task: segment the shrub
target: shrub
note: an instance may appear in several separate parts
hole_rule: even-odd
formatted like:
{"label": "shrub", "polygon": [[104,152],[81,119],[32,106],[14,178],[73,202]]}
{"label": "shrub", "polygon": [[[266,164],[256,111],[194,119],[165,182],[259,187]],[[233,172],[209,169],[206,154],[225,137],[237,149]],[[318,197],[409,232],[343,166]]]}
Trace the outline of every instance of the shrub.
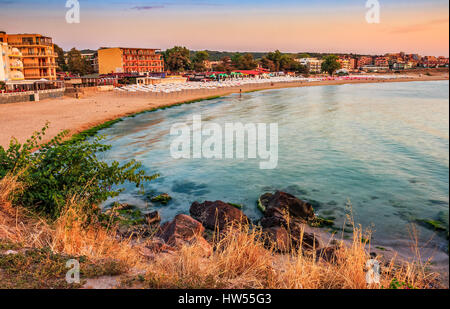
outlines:
{"label": "shrub", "polygon": [[59,216],[64,205],[69,198],[76,195],[82,197],[91,205],[96,205],[120,194],[124,189],[113,189],[113,187],[128,182],[135,183],[138,188],[143,182],[155,179],[160,175],[147,176],[141,168],[141,164],[133,160],[123,165],[115,161],[110,164],[101,161],[97,158],[97,154],[108,150],[111,146],[100,144],[102,137],[94,137],[91,141],[79,139],[68,142],[63,142],[63,138],[67,136],[67,132],[62,132],[49,142],[41,145],[39,144],[48,127],[48,123],[40,132],[36,132],[24,144],[20,144],[16,139],[12,139],[7,150],[0,146],[0,179],[7,174],[18,175],[18,180],[24,184],[26,189],[14,196],[15,202],[45,214],[54,219]]}

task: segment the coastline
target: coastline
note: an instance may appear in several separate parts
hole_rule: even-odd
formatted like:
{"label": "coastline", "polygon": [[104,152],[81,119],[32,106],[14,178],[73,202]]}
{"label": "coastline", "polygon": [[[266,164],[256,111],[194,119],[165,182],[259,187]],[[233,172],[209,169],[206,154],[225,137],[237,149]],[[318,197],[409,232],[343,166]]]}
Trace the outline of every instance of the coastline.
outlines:
{"label": "coastline", "polygon": [[19,142],[24,142],[32,133],[41,128],[49,121],[49,128],[43,142],[48,141],[63,130],[69,130],[68,138],[85,135],[89,136],[94,134],[99,130],[119,121],[121,118],[128,117],[141,113],[184,104],[189,104],[209,99],[213,99],[242,92],[243,93],[275,89],[354,84],[431,81],[437,81],[448,80],[448,73],[432,76],[423,76],[413,75],[409,77],[389,80],[382,79],[364,80],[331,80],[306,83],[302,82],[274,83],[270,85],[244,85],[240,87],[233,87],[193,91],[181,94],[175,93],[149,97],[145,94],[139,94],[121,95],[114,92],[94,93],[80,99],[65,97],[61,99],[48,99],[38,102],[29,102],[5,104],[0,105],[0,146],[7,147],[12,137],[17,138]]}

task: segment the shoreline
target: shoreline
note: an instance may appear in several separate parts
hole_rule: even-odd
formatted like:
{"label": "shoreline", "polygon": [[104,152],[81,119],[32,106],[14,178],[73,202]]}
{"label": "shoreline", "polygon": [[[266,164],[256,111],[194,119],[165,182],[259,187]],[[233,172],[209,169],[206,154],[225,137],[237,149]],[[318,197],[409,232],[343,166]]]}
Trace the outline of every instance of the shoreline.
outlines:
{"label": "shoreline", "polygon": [[[242,90],[242,94],[268,90],[315,86],[332,86],[353,84],[437,81],[446,81],[448,77],[428,77],[420,78],[407,78],[395,80],[362,80],[353,81],[349,80],[302,83],[301,82],[277,83],[270,87],[266,85],[251,85],[247,87],[234,87],[201,91],[185,95],[173,94],[161,95],[155,98],[144,94],[132,95],[121,95],[113,92],[103,93],[96,93],[79,100],[65,97],[61,99],[50,99],[35,103],[22,103],[8,104],[13,110],[16,105],[25,108],[33,107],[33,112],[42,111],[41,107],[52,108],[50,116],[61,120],[55,127],[52,121],[49,128],[52,129],[44,140],[44,142],[50,139],[59,132],[60,125],[67,125],[70,132],[66,139],[69,140],[88,137],[96,134],[101,130],[121,121],[127,117],[133,117],[139,114],[156,111],[162,109],[214,99],[238,93]],[[371,242],[370,251],[382,256],[388,260],[396,256],[403,261],[411,261],[414,257],[409,243],[405,241],[386,243],[378,239]],[[430,268],[443,276],[443,282],[448,282],[449,271],[448,266],[448,254],[427,246],[421,249],[425,260],[432,256],[434,261]],[[0,146],[7,146],[9,139],[5,142],[2,138],[2,133],[8,130],[15,131],[18,127],[12,123],[5,123],[2,118],[7,114],[2,114],[3,110],[0,104]],[[29,114],[20,114],[22,123],[30,125],[32,117],[36,121],[42,121],[42,127],[45,123],[47,114]],[[323,229],[313,228],[314,232],[327,244],[334,236]],[[92,118],[85,117],[94,110],[87,109],[88,104],[97,108]],[[68,118],[68,113],[74,110],[81,113]],[[109,104],[113,105],[113,113],[108,113],[107,109]],[[71,123],[71,119],[76,119],[77,128],[70,129],[76,125]],[[24,138],[28,138],[31,134],[26,134]],[[132,102],[128,107],[123,105]],[[63,110],[67,107],[72,107],[72,109]],[[35,127],[35,131],[41,127]],[[101,108],[105,109],[102,114]],[[102,100],[101,104],[96,102]]]}
{"label": "shoreline", "polygon": [[13,103],[0,105],[0,146],[7,147],[12,137],[17,138],[19,142],[24,142],[36,131],[41,129],[49,121],[49,128],[43,142],[47,142],[64,130],[70,131],[65,140],[69,140],[74,137],[90,136],[126,117],[130,117],[142,113],[154,111],[160,109],[212,99],[238,93],[242,90],[242,94],[265,90],[295,88],[303,87],[382,83],[433,81],[441,81],[448,80],[448,73],[437,76],[411,76],[407,78],[403,78],[388,80],[383,79],[363,80],[335,80],[312,82],[281,82],[268,86],[263,84],[193,91],[181,95],[177,93],[150,96],[144,93],[122,95],[115,92],[95,93],[88,95],[84,98],[78,99],[67,97],[60,99],[48,99],[38,102]]}

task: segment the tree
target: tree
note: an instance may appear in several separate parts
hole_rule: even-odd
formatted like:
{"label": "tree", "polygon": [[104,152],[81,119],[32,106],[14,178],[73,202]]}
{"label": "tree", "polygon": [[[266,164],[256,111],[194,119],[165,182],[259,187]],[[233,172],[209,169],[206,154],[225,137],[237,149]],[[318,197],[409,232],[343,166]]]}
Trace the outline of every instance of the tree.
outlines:
{"label": "tree", "polygon": [[68,53],[67,55],[68,61],[67,65],[70,72],[74,74],[84,75],[88,74],[92,72],[92,69],[90,64],[88,60],[83,58],[81,53],[78,49],[72,48]]}
{"label": "tree", "polygon": [[66,63],[63,49],[58,46],[59,45],[54,44],[54,50],[57,55],[56,63],[57,63],[59,71],[67,71],[68,69],[68,67]]}
{"label": "tree", "polygon": [[305,53],[301,53],[296,56],[300,59],[305,58],[310,58],[311,56],[309,54]]}
{"label": "tree", "polygon": [[309,74],[309,70],[306,66],[299,63],[299,62],[294,61],[291,63],[290,70],[291,71],[295,72],[299,74],[303,74],[307,75]]}
{"label": "tree", "polygon": [[174,48],[166,50],[163,55],[165,59],[166,64],[170,72],[182,72],[191,69],[192,64],[190,58],[190,52],[187,48],[179,46],[175,46]]}
{"label": "tree", "polygon": [[237,53],[232,58],[232,64],[235,69],[242,70],[251,70],[255,69],[258,65],[256,61],[254,59],[252,54],[248,54],[248,53],[244,55]]}
{"label": "tree", "polygon": [[322,71],[324,71],[330,74],[331,77],[333,75],[335,71],[339,70],[341,68],[341,64],[338,61],[338,56],[334,55],[329,55],[324,58],[324,62],[322,64]]}
{"label": "tree", "polygon": [[275,66],[274,62],[266,57],[262,57],[260,61],[262,67],[266,69],[267,69],[272,72],[275,71]]}
{"label": "tree", "polygon": [[279,71],[280,71],[281,67],[281,63],[282,53],[278,50],[274,51],[276,52],[271,52],[267,55],[267,59],[271,60],[273,62],[274,66],[274,70]]}
{"label": "tree", "polygon": [[226,56],[221,59],[221,64],[217,65],[215,68],[216,71],[231,73],[232,69],[231,63],[232,65],[232,59],[228,56]]}
{"label": "tree", "polygon": [[207,51],[200,51],[196,52],[193,59],[194,69],[195,71],[200,72],[206,71],[206,68],[204,62],[209,59],[209,55]]}

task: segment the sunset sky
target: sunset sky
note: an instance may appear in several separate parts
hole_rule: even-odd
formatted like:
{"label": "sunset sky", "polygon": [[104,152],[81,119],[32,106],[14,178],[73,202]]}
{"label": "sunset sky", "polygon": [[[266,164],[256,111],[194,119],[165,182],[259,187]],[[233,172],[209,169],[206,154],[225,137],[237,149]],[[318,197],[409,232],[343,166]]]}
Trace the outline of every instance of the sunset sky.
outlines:
{"label": "sunset sky", "polygon": [[146,1],[102,0],[93,1],[81,0],[81,24],[67,24],[65,20],[66,11],[65,0],[0,0],[0,29],[9,33],[40,33],[53,37],[55,43],[67,50],[73,47],[96,49],[103,46],[151,47],[165,49],[179,44],[194,50],[267,51],[278,49],[284,52],[349,52],[373,54],[402,51],[424,55],[449,56],[449,0],[379,0],[381,7],[381,24],[367,24],[365,17],[367,11],[366,0],[305,1],[299,0],[177,0]]}

